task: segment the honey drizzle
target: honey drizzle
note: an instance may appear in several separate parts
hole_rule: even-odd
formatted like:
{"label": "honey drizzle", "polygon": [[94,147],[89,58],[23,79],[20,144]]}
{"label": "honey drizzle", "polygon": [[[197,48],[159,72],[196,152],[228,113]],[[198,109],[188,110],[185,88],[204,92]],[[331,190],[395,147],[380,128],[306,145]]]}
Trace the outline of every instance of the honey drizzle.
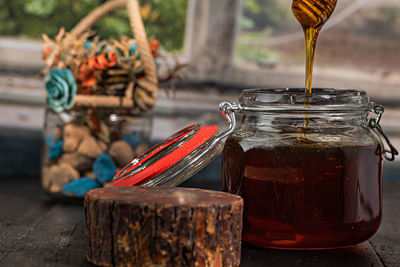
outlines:
{"label": "honey drizzle", "polygon": [[[312,85],[313,71],[314,59],[316,44],[319,32],[319,30],[313,28],[309,28],[304,31],[305,36],[306,50],[306,80],[305,84],[306,92],[305,90],[306,96],[310,96],[312,92]],[[311,107],[309,102],[305,102],[307,107]],[[310,99],[306,97],[306,101]]]}
{"label": "honey drizzle", "polygon": [[306,51],[306,82],[305,86],[306,90],[306,96],[311,94],[312,90],[312,78],[313,68],[315,49],[319,32],[323,26],[331,16],[336,6],[337,0],[293,0],[292,9],[295,16],[300,23],[303,29],[305,35]]}
{"label": "honey drizzle", "polygon": [[[336,6],[337,0],[293,0],[292,9],[295,16],[300,23],[303,29],[305,37],[306,53],[306,66],[305,89],[305,107],[311,108],[310,98],[312,91],[313,70],[315,50],[318,37],[320,30],[332,14]],[[309,114],[305,115],[304,123],[301,135],[297,140],[305,142],[306,138],[304,130],[309,127]]]}

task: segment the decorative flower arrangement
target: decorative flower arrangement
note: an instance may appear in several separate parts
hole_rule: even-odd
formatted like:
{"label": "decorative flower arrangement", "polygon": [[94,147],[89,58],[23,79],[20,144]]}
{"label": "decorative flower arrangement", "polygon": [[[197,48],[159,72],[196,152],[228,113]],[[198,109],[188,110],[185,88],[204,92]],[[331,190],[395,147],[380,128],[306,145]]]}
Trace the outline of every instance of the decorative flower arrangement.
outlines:
{"label": "decorative flower arrangement", "polygon": [[[98,36],[93,37],[89,42],[88,37],[94,34],[92,32],[88,32],[77,37],[68,33],[62,28],[53,41],[47,35],[43,34],[44,45],[43,56],[46,66],[45,70],[46,76],[47,101],[51,109],[56,112],[60,112],[73,108],[75,94],[90,95],[119,96],[125,96],[128,85],[132,83],[135,87],[139,84],[135,82],[145,77],[144,68],[136,41],[125,36],[121,36],[119,40],[100,41]],[[150,49],[154,58],[158,56],[159,40],[153,40],[150,44]],[[134,95],[131,97],[137,97],[140,95]]]}

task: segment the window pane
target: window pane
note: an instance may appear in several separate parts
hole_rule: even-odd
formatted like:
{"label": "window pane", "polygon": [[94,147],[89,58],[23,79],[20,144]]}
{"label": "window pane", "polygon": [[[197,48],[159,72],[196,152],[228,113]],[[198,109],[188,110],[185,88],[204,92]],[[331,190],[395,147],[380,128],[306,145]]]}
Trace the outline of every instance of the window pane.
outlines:
{"label": "window pane", "polygon": [[[379,71],[383,75],[400,70],[400,53],[398,53],[400,45],[400,0],[347,0],[345,1],[338,1],[338,5],[330,21],[325,25],[317,46],[316,63],[316,68],[324,66],[354,68],[369,71]],[[236,59],[240,62],[249,62],[264,66],[290,65],[303,66],[305,56],[303,35],[301,27],[291,12],[291,0],[244,0],[242,13],[239,24],[240,30],[236,45]]]}

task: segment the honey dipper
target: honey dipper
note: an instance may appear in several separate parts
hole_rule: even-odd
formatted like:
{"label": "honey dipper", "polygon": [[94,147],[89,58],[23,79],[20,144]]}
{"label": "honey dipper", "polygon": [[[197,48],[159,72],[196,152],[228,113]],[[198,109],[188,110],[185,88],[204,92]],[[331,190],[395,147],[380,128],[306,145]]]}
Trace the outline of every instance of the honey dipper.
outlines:
{"label": "honey dipper", "polygon": [[318,30],[320,30],[332,14],[336,6],[337,0],[293,0],[292,9],[293,13],[304,29],[311,28]]}

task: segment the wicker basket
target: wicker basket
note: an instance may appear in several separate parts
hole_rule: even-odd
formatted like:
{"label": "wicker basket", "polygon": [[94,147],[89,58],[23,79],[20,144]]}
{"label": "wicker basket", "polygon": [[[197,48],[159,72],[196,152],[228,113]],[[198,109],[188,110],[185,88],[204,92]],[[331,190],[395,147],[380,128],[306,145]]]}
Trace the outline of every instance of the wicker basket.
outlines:
{"label": "wicker basket", "polygon": [[[139,5],[137,0],[113,0],[105,3],[101,6],[95,9],[85,17],[72,29],[68,35],[69,39],[80,40],[86,38],[92,25],[105,16],[118,9],[126,8],[128,12],[130,23],[135,39],[129,41],[134,41],[137,48],[136,54],[140,55],[140,60],[135,61],[143,70],[144,74],[142,79],[137,79],[133,73],[134,67],[116,68],[108,69],[97,71],[96,75],[97,85],[107,88],[98,92],[88,94],[79,89],[74,97],[74,106],[78,108],[80,107],[103,108],[126,108],[133,109],[140,112],[148,110],[154,106],[158,91],[158,83],[154,58],[150,49],[140,12]],[[81,67],[88,62],[76,60],[71,65]],[[79,76],[74,72],[76,82]],[[74,53],[67,50],[67,54]]]}

